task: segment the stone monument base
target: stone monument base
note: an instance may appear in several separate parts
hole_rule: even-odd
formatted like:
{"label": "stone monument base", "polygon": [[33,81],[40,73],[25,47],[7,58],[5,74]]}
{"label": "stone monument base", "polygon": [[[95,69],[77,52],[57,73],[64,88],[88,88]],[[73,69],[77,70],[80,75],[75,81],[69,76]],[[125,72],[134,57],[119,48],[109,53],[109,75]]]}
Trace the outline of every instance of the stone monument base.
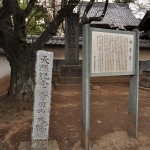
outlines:
{"label": "stone monument base", "polygon": [[[21,143],[18,148],[18,150],[31,150],[31,142],[21,142]],[[59,150],[59,148],[56,140],[52,140],[48,142],[49,146],[49,149],[47,150]]]}
{"label": "stone monument base", "polygon": [[150,88],[150,71],[143,71],[143,73],[141,77],[140,78],[140,85],[145,88]]}
{"label": "stone monument base", "polygon": [[62,65],[61,68],[61,76],[64,77],[82,77],[82,66],[80,65]]}

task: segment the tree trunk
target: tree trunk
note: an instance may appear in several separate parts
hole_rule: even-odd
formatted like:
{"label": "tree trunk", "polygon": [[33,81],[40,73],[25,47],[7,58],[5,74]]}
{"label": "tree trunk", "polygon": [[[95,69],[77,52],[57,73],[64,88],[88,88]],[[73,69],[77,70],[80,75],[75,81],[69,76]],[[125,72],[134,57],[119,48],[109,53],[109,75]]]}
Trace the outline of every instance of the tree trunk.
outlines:
{"label": "tree trunk", "polygon": [[[24,56],[20,55],[17,57],[21,57],[19,59],[20,61],[10,60],[11,72],[11,76],[10,87],[8,91],[8,95],[12,95],[13,94],[18,98],[21,100],[30,101],[34,100],[32,99],[34,86],[34,71],[35,65],[32,60],[30,62],[28,61],[29,59],[24,60]],[[27,56],[27,54],[25,55],[27,58],[31,58],[30,55],[30,53],[29,52]]]}
{"label": "tree trunk", "polygon": [[[74,1],[70,0],[68,1],[68,5],[64,5],[64,7],[58,11],[58,12],[55,18],[52,22],[50,22],[48,26],[38,39],[32,44],[30,48],[28,46],[27,48],[25,29],[25,19],[31,11],[33,7],[36,2],[36,0],[30,0],[25,10],[23,10],[20,8],[17,0],[3,0],[3,6],[1,11],[0,9],[0,44],[4,50],[6,54],[7,58],[10,63],[11,69],[11,76],[10,87],[8,91],[7,97],[3,99],[0,103],[1,107],[6,108],[2,105],[8,104],[8,106],[12,106],[10,104],[17,106],[15,105],[22,106],[25,101],[30,102],[28,101],[33,102],[34,81],[35,63],[35,54],[38,49],[41,49],[41,47],[48,39],[56,34],[57,30],[60,25],[64,20],[68,13],[72,11],[77,5],[79,2],[79,0]],[[20,102],[22,103],[18,103],[18,101]]]}
{"label": "tree trunk", "polygon": [[8,90],[8,94],[3,98],[1,98],[0,110],[3,110],[7,108],[5,107],[12,107],[12,105],[18,105],[19,108],[22,105],[27,104],[29,107],[33,101],[34,80],[35,56],[29,49],[27,46],[27,43],[22,41],[18,42],[19,41],[15,40],[15,36],[12,31],[8,32],[4,30],[0,30],[0,34],[1,44],[4,50],[5,50],[6,56],[10,64],[11,68],[11,75],[10,86]]}

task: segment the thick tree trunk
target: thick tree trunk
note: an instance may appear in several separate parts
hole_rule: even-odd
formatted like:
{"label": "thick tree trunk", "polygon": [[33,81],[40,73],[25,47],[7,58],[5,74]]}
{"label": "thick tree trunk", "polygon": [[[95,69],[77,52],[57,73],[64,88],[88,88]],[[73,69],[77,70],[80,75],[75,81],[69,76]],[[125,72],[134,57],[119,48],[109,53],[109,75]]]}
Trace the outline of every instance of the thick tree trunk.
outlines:
{"label": "thick tree trunk", "polygon": [[14,108],[22,108],[21,106],[25,107],[23,106],[27,105],[28,106],[33,106],[30,104],[34,101],[33,100],[34,80],[35,60],[34,54],[30,51],[25,42],[22,41],[18,43],[19,42],[15,40],[13,32],[8,32],[4,30],[0,30],[0,34],[1,44],[5,51],[6,55],[11,67],[11,77],[10,86],[8,90],[8,94],[4,97],[2,99],[1,97],[0,110],[4,110],[7,108],[14,106]]}
{"label": "thick tree trunk", "polygon": [[[13,94],[18,98],[21,100],[30,101],[34,100],[32,99],[34,86],[34,69],[35,63],[31,64],[32,60],[31,62],[25,61],[23,61],[23,56],[21,56],[19,55],[21,61],[17,62],[14,62],[14,60],[10,60],[11,70],[11,76],[10,87],[8,91],[8,95],[12,95]],[[25,56],[28,57],[29,57],[29,54]]]}
{"label": "thick tree trunk", "polygon": [[[73,0],[75,1],[70,0],[68,1],[68,5],[66,5],[61,9],[58,12],[55,18],[52,22],[49,23],[49,25],[37,40],[32,44],[30,48],[27,47],[26,39],[25,26],[25,19],[32,10],[33,7],[36,2],[36,0],[30,0],[25,10],[23,10],[20,8],[17,0],[3,0],[3,6],[0,12],[0,44],[5,51],[7,58],[10,63],[11,69],[11,78],[10,87],[8,91],[7,97],[3,98],[0,104],[4,108],[5,108],[4,104],[8,104],[8,106],[11,106],[10,103],[16,107],[16,103],[20,108],[23,104],[23,102],[33,102],[34,81],[35,59],[35,54],[38,49],[41,49],[41,46],[51,37],[56,34],[57,30],[60,25],[64,20],[64,19],[70,11],[71,12],[76,7],[80,0]],[[75,5],[70,5],[73,4]],[[22,103],[17,103],[20,102]]]}

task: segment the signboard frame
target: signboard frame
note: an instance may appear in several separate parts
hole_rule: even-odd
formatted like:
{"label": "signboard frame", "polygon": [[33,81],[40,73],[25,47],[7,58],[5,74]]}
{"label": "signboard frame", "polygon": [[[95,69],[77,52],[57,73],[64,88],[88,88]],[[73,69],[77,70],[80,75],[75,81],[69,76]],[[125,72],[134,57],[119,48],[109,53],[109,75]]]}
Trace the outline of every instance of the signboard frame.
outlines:
{"label": "signboard frame", "polygon": [[[89,148],[90,128],[90,77],[95,76],[95,77],[100,76],[106,76],[125,75],[129,75],[130,77],[130,87],[129,100],[128,119],[128,134],[133,137],[137,138],[138,120],[138,98],[139,72],[139,32],[136,28],[133,32],[125,31],[111,30],[95,28],[91,28],[87,23],[83,27],[83,49],[82,53],[83,58],[82,65],[82,121],[81,146],[86,150],[90,149]],[[92,31],[97,31],[97,32],[101,31],[105,32],[122,33],[132,35],[130,34],[134,35],[134,53],[134,57],[133,62],[134,60],[134,67],[133,65],[134,70],[133,72],[123,73],[115,73],[109,74],[111,73],[95,74],[91,74],[91,50],[92,52],[91,45],[91,35]]]}
{"label": "signboard frame", "polygon": [[96,28],[90,27],[89,30],[89,47],[91,58],[91,65],[92,63],[92,33],[95,32],[99,32],[108,34],[123,35],[132,35],[133,37],[133,57],[132,55],[133,59],[133,63],[132,68],[134,69],[130,72],[118,72],[120,71],[116,72],[104,72],[96,73],[92,73],[92,70],[90,76],[93,77],[107,76],[111,76],[124,75],[133,75],[135,71],[134,68],[135,70],[135,54],[134,50],[135,51],[136,34],[137,33],[128,31],[116,30],[106,29]]}

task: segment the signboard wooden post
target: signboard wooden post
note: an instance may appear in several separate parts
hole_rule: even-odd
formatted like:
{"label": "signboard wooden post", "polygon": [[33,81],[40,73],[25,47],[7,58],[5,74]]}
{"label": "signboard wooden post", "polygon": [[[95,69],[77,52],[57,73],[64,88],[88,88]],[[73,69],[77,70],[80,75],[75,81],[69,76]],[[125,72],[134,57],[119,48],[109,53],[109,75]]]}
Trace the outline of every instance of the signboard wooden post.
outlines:
{"label": "signboard wooden post", "polygon": [[128,132],[130,136],[137,137],[138,117],[138,81],[139,59],[139,49],[138,40],[139,36],[138,33],[138,29],[132,32],[128,31],[124,31],[112,30],[96,28],[89,27],[89,25],[84,25],[83,30],[83,64],[82,73],[83,71],[82,78],[82,136],[81,145],[87,150],[89,149],[89,144],[88,146],[89,141],[90,127],[89,123],[90,119],[90,88],[89,84],[90,80],[90,77],[107,76],[111,76],[130,75],[130,86],[129,107],[128,115],[129,117],[129,123]]}

